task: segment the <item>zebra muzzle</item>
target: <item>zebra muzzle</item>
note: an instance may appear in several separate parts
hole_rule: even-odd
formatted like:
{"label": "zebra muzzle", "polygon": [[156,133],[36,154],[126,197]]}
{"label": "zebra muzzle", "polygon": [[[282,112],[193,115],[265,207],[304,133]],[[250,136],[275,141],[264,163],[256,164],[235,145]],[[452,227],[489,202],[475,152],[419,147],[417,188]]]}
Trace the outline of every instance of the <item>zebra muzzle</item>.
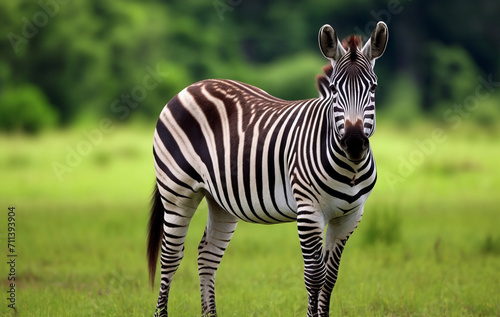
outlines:
{"label": "zebra muzzle", "polygon": [[369,141],[363,130],[363,125],[361,120],[358,120],[354,126],[348,119],[345,126],[345,133],[340,141],[340,145],[342,149],[346,154],[349,160],[354,161],[358,161],[363,160],[366,156],[368,151],[369,145]]}

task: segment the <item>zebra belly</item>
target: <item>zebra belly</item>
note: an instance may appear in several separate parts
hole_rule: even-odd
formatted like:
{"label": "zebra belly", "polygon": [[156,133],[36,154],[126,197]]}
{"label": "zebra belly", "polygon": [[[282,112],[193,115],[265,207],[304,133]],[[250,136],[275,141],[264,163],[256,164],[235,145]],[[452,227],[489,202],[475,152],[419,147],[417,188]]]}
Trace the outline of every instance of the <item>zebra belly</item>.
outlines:
{"label": "zebra belly", "polygon": [[255,223],[270,224],[296,221],[296,213],[297,205],[292,195],[290,186],[276,186],[273,188],[266,188],[263,190],[257,190],[255,181],[246,183],[240,182],[230,185],[230,187],[218,184],[208,179],[203,185],[204,190],[225,210],[229,213],[245,221]]}

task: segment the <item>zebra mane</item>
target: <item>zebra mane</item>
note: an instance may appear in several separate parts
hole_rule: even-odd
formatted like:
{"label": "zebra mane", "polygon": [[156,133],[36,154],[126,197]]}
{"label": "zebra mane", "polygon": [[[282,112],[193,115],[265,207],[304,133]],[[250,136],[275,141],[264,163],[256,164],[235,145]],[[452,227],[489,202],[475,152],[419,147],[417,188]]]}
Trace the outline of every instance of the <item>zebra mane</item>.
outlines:
{"label": "zebra mane", "polygon": [[347,51],[350,52],[350,58],[353,63],[356,60],[357,54],[354,53],[357,49],[361,50],[362,46],[362,40],[361,36],[352,35],[343,40],[342,43],[343,48]]}
{"label": "zebra mane", "polygon": [[316,77],[316,87],[320,94],[320,97],[323,98],[327,97],[329,93],[330,78],[333,72],[333,67],[330,62],[329,63],[322,67],[323,74],[318,74]]}

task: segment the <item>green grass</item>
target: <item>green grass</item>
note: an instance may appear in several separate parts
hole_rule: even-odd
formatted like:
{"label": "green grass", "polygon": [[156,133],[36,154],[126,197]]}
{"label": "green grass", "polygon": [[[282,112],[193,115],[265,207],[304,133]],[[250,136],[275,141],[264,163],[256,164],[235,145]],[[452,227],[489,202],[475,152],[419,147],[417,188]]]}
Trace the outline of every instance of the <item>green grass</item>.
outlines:
{"label": "green grass", "polygon": [[[409,130],[399,130],[379,121],[377,132],[371,140],[378,166],[379,180],[366,206],[364,218],[347,245],[342,259],[339,279],[332,298],[331,314],[335,316],[500,316],[500,170],[497,166],[500,155],[500,143],[494,131],[485,132],[465,125],[455,131],[443,127],[447,138],[414,166],[414,170],[394,184],[387,175],[398,175],[398,165],[416,151],[415,140],[429,139],[431,127],[417,124]],[[52,167],[53,162],[65,163],[69,147],[75,150],[85,137],[79,129],[49,133],[36,137],[0,135],[0,208],[4,209],[0,218],[1,250],[0,273],[2,297],[0,316],[16,316],[7,306],[5,294],[8,289],[6,248],[7,206],[16,206],[16,306],[20,316],[152,316],[157,297],[158,277],[153,291],[148,284],[145,248],[149,200],[154,180],[151,150],[153,123],[149,128],[139,127],[118,128],[106,135],[60,181]],[[295,223],[267,226],[248,224],[241,221],[217,274],[217,303],[220,316],[306,316],[307,301],[302,275],[302,262]],[[186,245],[186,254],[172,285],[169,309],[171,316],[198,316],[200,311],[196,254],[206,218],[205,207],[203,203],[191,224]]]}

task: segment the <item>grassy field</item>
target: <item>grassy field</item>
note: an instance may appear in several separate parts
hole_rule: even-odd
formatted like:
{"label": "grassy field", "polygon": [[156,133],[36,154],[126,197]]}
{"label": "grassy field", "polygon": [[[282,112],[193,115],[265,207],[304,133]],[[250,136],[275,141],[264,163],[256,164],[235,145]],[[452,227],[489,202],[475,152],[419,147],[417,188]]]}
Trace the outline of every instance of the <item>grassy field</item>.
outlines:
{"label": "grassy field", "polygon": [[[379,172],[378,182],[366,206],[364,219],[346,246],[337,285],[334,291],[331,310],[333,316],[500,316],[500,169],[497,164],[500,153],[500,135],[494,131],[486,131],[464,125],[455,130],[444,126],[434,134],[436,127],[418,125],[402,130],[380,122],[372,141]],[[157,297],[158,279],[153,291],[148,284],[145,250],[149,200],[154,181],[151,150],[153,125],[148,128],[138,126],[97,133],[94,128],[52,132],[36,137],[0,135],[0,197],[1,285],[0,316],[17,316],[7,305],[9,293],[7,236],[8,206],[16,206],[16,306],[18,316],[152,316]],[[295,224],[267,226],[240,223],[218,272],[216,289],[220,316],[305,316],[307,300],[302,275],[302,262]],[[203,231],[206,214],[203,204],[192,222],[186,245],[186,254],[172,286],[169,310],[171,316],[199,316],[200,309],[196,258],[197,246]]]}

